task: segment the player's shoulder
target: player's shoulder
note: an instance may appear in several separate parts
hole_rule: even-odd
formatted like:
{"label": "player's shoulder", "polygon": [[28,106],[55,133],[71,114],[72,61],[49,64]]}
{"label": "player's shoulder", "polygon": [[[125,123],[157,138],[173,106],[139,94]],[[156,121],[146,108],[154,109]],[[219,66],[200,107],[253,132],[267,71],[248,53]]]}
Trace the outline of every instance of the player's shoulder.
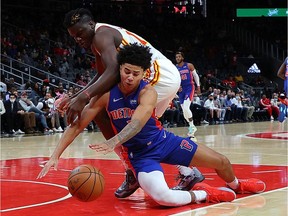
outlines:
{"label": "player's shoulder", "polygon": [[147,84],[147,86],[146,84],[140,92],[140,94],[146,94],[149,95],[147,94],[151,95],[156,94],[157,96],[157,93],[154,87],[152,86],[150,85],[152,84]]}

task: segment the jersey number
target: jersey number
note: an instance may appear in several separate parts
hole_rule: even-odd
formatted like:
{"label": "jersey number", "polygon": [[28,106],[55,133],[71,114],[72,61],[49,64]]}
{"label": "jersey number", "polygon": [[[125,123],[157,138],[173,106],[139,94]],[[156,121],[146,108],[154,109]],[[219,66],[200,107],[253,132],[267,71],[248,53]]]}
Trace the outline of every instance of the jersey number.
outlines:
{"label": "jersey number", "polygon": [[182,80],[187,80],[187,75],[186,74],[182,74],[181,77]]}

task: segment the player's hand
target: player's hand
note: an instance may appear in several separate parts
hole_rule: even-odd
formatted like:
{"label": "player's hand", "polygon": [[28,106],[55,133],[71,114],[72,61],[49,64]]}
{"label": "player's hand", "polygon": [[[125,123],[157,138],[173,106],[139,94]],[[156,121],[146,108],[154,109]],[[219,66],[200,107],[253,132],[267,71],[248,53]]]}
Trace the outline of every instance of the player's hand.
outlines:
{"label": "player's hand", "polygon": [[69,97],[64,97],[56,108],[58,110],[62,112],[65,112],[67,109],[71,100]]}
{"label": "player's hand", "polygon": [[81,93],[74,98],[70,101],[66,114],[67,114],[67,119],[68,125],[74,123],[72,122],[76,119],[77,115],[79,120],[81,117],[81,113],[88,101],[87,101],[88,99],[86,95]]}
{"label": "player's hand", "polygon": [[90,148],[93,150],[96,150],[98,152],[103,152],[103,154],[106,154],[110,152],[114,151],[114,149],[110,147],[107,143],[100,143],[98,144],[90,144],[89,147]]}
{"label": "player's hand", "polygon": [[38,174],[37,179],[39,179],[45,176],[49,171],[51,167],[54,167],[54,170],[57,170],[58,163],[58,159],[50,158],[50,159],[44,166],[40,173]]}

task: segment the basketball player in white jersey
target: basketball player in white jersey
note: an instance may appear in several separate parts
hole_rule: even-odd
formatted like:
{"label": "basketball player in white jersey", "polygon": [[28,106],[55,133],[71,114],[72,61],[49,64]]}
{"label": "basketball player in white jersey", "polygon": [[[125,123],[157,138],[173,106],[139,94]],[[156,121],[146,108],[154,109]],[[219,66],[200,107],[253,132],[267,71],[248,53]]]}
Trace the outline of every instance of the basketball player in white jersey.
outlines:
{"label": "basketball player in white jersey", "polygon": [[[110,90],[119,80],[119,66],[117,60],[118,49],[125,45],[137,43],[149,47],[152,54],[151,67],[144,75],[143,79],[147,80],[154,87],[158,94],[156,113],[156,117],[161,117],[178,90],[180,86],[181,79],[178,71],[174,64],[143,38],[123,28],[103,23],[96,23],[93,19],[91,12],[86,9],[80,8],[66,13],[64,24],[70,35],[80,46],[86,49],[91,49],[96,58],[96,66],[98,74],[94,77],[90,83],[76,95],[70,99],[66,99],[60,104],[59,109],[67,110],[67,121],[72,124],[77,115],[81,122],[81,113],[83,109],[92,97],[99,97]],[[123,151],[116,152],[124,163],[126,170],[126,180],[115,193],[116,197],[123,198],[132,194],[139,187],[138,183],[130,169],[131,165],[128,159],[127,152]],[[178,167],[181,177],[178,185],[180,190],[190,190],[194,184],[204,180],[202,174],[195,168],[190,168],[182,166]],[[111,124],[105,109],[97,115],[94,120],[107,140],[115,135],[112,129]]]}

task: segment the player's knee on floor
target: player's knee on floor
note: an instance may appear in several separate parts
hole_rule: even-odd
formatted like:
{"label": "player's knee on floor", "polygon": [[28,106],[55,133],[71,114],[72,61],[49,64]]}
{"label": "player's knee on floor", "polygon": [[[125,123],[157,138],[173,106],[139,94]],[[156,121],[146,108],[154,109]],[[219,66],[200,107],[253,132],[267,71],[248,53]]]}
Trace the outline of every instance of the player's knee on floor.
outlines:
{"label": "player's knee on floor", "polygon": [[220,164],[219,162],[219,167],[216,168],[219,170],[223,170],[230,166],[231,166],[231,164],[229,160],[226,156],[222,155],[220,155],[219,158]]}

